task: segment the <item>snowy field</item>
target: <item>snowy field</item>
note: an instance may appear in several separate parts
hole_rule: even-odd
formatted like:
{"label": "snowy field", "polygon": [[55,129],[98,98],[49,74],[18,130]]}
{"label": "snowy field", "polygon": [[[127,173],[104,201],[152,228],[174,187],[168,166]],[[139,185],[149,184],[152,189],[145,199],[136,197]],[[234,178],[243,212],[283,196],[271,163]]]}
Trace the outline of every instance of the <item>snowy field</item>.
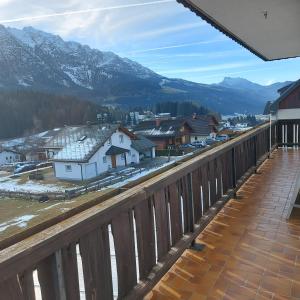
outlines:
{"label": "snowy field", "polygon": [[47,184],[29,180],[24,183],[20,183],[20,179],[13,179],[9,177],[0,177],[0,190],[8,192],[12,192],[43,193],[60,192],[64,192],[65,188],[61,186],[52,184]]}

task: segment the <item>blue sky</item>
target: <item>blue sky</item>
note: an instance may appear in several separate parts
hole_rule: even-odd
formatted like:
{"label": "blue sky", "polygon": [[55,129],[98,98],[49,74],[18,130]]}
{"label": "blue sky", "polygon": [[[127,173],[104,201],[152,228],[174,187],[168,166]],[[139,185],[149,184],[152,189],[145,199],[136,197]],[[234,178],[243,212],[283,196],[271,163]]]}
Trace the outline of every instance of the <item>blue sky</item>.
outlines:
{"label": "blue sky", "polygon": [[77,0],[54,0],[45,2],[34,0],[28,0],[24,6],[24,0],[0,0],[0,23],[6,26],[21,28],[25,26],[30,26],[59,35],[66,40],[73,40],[83,43],[100,50],[112,51],[123,57],[127,57],[140,63],[165,76],[185,79],[197,82],[206,83],[220,82],[225,76],[236,77],[242,77],[261,84],[270,84],[278,81],[293,80],[300,78],[300,58],[270,62],[263,61],[218,31],[174,0],[91,0],[87,1]]}

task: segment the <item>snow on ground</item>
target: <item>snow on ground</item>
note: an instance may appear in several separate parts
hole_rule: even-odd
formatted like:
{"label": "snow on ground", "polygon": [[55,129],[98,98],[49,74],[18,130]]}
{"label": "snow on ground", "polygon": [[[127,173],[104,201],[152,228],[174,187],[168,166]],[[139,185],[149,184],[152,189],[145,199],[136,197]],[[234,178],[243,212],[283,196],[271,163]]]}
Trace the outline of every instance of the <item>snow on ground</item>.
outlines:
{"label": "snow on ground", "polygon": [[13,179],[6,177],[2,177],[4,178],[0,178],[0,190],[10,192],[24,192],[37,193],[58,192],[64,192],[65,188],[52,184],[44,184],[37,182],[32,181],[28,181],[24,184],[20,184],[18,179]]}
{"label": "snow on ground", "polygon": [[0,223],[0,232],[4,231],[9,227],[13,226],[26,227],[28,222],[34,217],[36,216],[34,215],[22,215],[24,216],[14,218],[6,222],[2,223]]}

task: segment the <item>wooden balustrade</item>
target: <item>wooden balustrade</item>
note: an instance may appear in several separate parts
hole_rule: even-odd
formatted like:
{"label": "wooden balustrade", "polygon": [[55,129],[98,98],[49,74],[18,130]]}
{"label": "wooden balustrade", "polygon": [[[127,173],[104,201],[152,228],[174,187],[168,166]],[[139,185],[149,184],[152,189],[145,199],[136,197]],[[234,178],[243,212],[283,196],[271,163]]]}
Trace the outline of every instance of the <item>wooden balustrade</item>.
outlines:
{"label": "wooden balustrade", "polygon": [[[165,273],[207,224],[226,201],[226,194],[231,193],[240,183],[247,173],[255,169],[259,161],[269,150],[269,125],[265,124],[232,140],[214,148],[175,167],[104,202],[88,209],[1,251],[0,256],[0,299],[21,299],[32,300],[36,299],[32,272],[37,272],[42,300],[68,299],[73,300],[80,299],[80,264],[84,281],[85,296],[86,300],[107,299],[114,299],[113,292],[117,290],[118,299],[141,299]],[[116,261],[117,289],[113,283],[113,267],[111,263],[111,255],[114,250]],[[271,144],[275,146],[275,134]],[[77,251],[79,250],[81,261],[79,261]]]}
{"label": "wooden balustrade", "polygon": [[300,146],[300,119],[296,119],[294,120],[281,120],[277,122],[278,146],[285,146],[289,147],[294,146]]}

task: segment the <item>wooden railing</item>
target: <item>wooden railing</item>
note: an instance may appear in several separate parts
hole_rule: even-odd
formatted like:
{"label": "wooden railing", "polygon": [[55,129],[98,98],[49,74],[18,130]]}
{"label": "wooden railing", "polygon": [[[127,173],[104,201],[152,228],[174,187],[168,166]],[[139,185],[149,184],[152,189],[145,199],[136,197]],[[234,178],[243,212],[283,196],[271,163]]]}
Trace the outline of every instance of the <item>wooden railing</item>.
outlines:
{"label": "wooden railing", "polygon": [[[158,281],[207,224],[248,175],[255,170],[259,162],[268,153],[270,144],[269,125],[265,124],[235,139],[216,147],[102,203],[90,208],[5,249],[0,252],[0,299],[36,299],[33,277],[33,273],[37,274],[42,300],[66,299],[75,300],[80,299],[80,277],[84,278],[84,289],[85,299],[113,299],[114,295],[121,299],[141,299]],[[272,130],[272,146],[276,145],[275,130]],[[116,269],[111,262],[111,255],[115,255]]]}
{"label": "wooden railing", "polygon": [[281,120],[277,122],[278,146],[285,146],[289,147],[296,146],[300,146],[300,119],[295,119],[293,120]]}

